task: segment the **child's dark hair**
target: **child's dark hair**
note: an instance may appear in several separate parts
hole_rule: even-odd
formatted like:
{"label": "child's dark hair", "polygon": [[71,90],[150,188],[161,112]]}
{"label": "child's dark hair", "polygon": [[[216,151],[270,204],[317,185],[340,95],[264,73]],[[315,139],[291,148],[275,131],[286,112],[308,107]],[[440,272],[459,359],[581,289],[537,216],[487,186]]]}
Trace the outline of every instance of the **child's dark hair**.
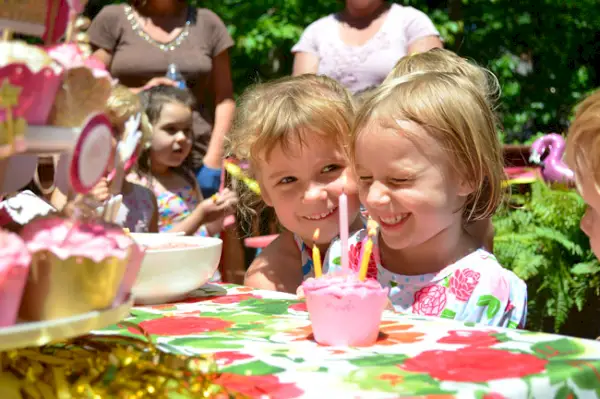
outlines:
{"label": "child's dark hair", "polygon": [[180,103],[188,107],[193,108],[195,104],[194,98],[190,91],[171,86],[165,86],[161,85],[152,87],[140,93],[143,108],[149,119],[150,123],[155,123],[160,117],[161,112],[165,104],[176,102],[176,103]]}
{"label": "child's dark hair", "polygon": [[[171,86],[161,86],[152,87],[140,93],[140,97],[143,109],[150,123],[154,124],[159,120],[163,107],[167,104],[174,103],[178,103],[193,109],[195,102],[194,98],[190,91]],[[151,176],[150,148],[145,148],[140,155],[137,168],[139,172],[147,177]],[[188,181],[194,187],[196,183],[190,162],[190,157],[188,156],[181,166],[173,169]]]}

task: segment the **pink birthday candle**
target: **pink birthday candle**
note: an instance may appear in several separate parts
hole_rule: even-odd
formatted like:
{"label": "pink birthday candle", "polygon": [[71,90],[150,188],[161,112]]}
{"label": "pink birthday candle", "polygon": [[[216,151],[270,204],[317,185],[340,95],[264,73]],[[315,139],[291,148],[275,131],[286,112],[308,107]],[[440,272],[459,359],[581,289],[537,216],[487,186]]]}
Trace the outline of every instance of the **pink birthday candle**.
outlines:
{"label": "pink birthday candle", "polygon": [[342,193],[339,198],[339,204],[338,202],[339,212],[340,231],[341,251],[341,264],[343,273],[348,273],[349,268],[348,239],[349,232],[348,203],[347,195],[345,194],[346,176],[342,176],[343,183]]}

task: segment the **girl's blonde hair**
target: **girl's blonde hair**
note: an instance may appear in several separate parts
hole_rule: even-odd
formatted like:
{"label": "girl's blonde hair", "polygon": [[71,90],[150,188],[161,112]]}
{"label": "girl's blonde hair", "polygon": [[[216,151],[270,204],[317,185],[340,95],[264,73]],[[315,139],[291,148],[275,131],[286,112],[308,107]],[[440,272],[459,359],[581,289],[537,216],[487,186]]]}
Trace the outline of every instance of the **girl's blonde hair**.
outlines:
{"label": "girl's blonde hair", "polygon": [[341,145],[346,144],[353,120],[354,108],[351,95],[345,88],[331,78],[309,74],[292,77],[286,77],[254,86],[246,90],[239,100],[232,128],[228,136],[228,152],[238,159],[249,161],[254,168],[258,159],[268,159],[272,150],[279,144],[286,150],[290,148],[290,143],[297,142],[304,143],[308,134],[316,133]]}
{"label": "girl's blonde hair", "polygon": [[566,161],[569,165],[578,174],[592,173],[596,186],[600,186],[600,90],[597,90],[586,98],[577,106],[576,110],[575,117],[569,129],[566,146]]}
{"label": "girl's blonde hair", "polygon": [[441,72],[454,73],[465,77],[472,81],[473,84],[482,91],[482,95],[486,98],[490,107],[493,107],[500,95],[500,86],[498,80],[494,74],[485,68],[481,67],[449,50],[440,48],[435,48],[428,51],[414,54],[406,56],[400,59],[386,78],[384,82],[385,83],[397,78],[416,72]]}
{"label": "girl's blonde hair", "polygon": [[[245,91],[239,100],[232,128],[227,136],[226,149],[227,154],[250,164],[250,173],[253,177],[257,175],[256,166],[259,160],[268,160],[273,149],[279,145],[286,151],[291,151],[291,146],[298,142],[302,145],[311,139],[309,135],[315,134],[338,145],[341,149],[346,150],[354,115],[354,105],[350,93],[342,86],[331,78],[309,74],[292,77],[286,77],[251,87]],[[243,213],[254,214],[261,211],[265,204],[259,198],[240,184],[237,189]]]}
{"label": "girl's blonde hair", "polygon": [[115,132],[120,140],[124,140],[128,137],[121,137],[124,132],[125,124],[130,117],[135,115],[141,113],[140,131],[142,132],[142,137],[140,151],[150,142],[152,133],[152,127],[147,117],[144,112],[140,98],[129,89],[122,85],[118,84],[112,87],[111,93],[106,103],[105,112],[112,125]]}
{"label": "girl's blonde hair", "polygon": [[[463,216],[466,223],[491,217],[502,200],[503,160],[500,143],[497,136],[495,118],[479,88],[474,85],[471,80],[458,74],[435,72],[415,73],[386,82],[371,95],[357,113],[355,125],[352,134],[350,153],[355,155],[357,138],[366,127],[373,123],[389,128],[398,129],[397,121],[401,120],[414,122],[420,126],[437,141],[448,155],[450,165],[460,177],[469,182],[475,190],[468,197],[463,210]],[[416,143],[419,137],[413,137]]]}

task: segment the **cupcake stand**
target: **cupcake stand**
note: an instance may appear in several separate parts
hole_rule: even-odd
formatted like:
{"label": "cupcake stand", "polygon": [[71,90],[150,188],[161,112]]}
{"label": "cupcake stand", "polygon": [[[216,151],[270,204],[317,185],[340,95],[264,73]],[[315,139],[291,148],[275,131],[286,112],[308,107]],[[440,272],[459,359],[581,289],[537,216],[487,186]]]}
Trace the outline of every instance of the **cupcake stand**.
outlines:
{"label": "cupcake stand", "polygon": [[[213,363],[204,357],[175,355],[160,351],[145,332],[136,325],[130,325],[143,339],[121,337],[116,340],[88,333],[113,325],[126,326],[134,300],[130,293],[145,253],[123,229],[110,223],[116,201],[110,201],[95,212],[89,213],[90,208],[77,205],[69,218],[58,214],[45,202],[31,193],[17,193],[34,178],[40,155],[55,159],[55,185],[64,193],[70,192],[76,196],[75,204],[85,204],[85,196],[112,166],[120,176],[140,141],[120,143],[114,151],[112,127],[103,111],[114,82],[101,63],[89,56],[89,51],[69,39],[76,35],[76,16],[85,5],[77,0],[32,0],[25,7],[17,1],[3,5],[0,22],[3,39],[0,43],[0,223],[0,398],[60,398],[132,396],[141,397],[140,392],[160,397],[166,386],[176,389],[186,383],[186,392],[212,398],[221,391],[207,379]],[[45,46],[34,46],[12,38],[14,34],[42,37]],[[133,118],[125,127],[138,130],[139,118]]]}

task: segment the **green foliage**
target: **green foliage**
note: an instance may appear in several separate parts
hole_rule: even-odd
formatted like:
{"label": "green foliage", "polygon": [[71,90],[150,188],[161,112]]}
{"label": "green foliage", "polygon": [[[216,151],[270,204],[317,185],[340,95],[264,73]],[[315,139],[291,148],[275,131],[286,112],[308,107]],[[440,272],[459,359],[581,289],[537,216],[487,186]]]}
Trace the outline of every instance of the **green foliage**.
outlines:
{"label": "green foliage", "polygon": [[[573,107],[586,93],[599,85],[600,46],[597,30],[600,25],[600,3],[595,0],[539,0],[524,2],[509,0],[397,0],[396,3],[412,6],[428,14],[439,30],[447,47],[491,70],[498,76],[502,87],[502,96],[499,109],[505,130],[502,136],[507,143],[524,142],[537,133],[560,132],[565,130]],[[232,52],[233,73],[236,91],[241,92],[248,84],[290,74],[294,58],[290,51],[305,27],[314,20],[341,9],[342,2],[337,0],[259,0],[250,2],[241,0],[196,0],[204,7],[210,8],[223,18],[236,41],[236,45]]]}
{"label": "green foliage", "polygon": [[589,295],[597,295],[600,291],[600,265],[589,248],[589,241],[579,227],[579,222],[585,210],[585,203],[575,191],[558,188],[551,188],[538,181],[531,186],[531,193],[524,196],[513,195],[513,203],[498,212],[494,218],[495,231],[494,252],[503,266],[510,269],[527,282],[529,299],[528,329],[535,330],[548,329],[549,322],[553,323],[550,329],[558,332],[565,323],[570,312],[576,310],[581,311]]}

